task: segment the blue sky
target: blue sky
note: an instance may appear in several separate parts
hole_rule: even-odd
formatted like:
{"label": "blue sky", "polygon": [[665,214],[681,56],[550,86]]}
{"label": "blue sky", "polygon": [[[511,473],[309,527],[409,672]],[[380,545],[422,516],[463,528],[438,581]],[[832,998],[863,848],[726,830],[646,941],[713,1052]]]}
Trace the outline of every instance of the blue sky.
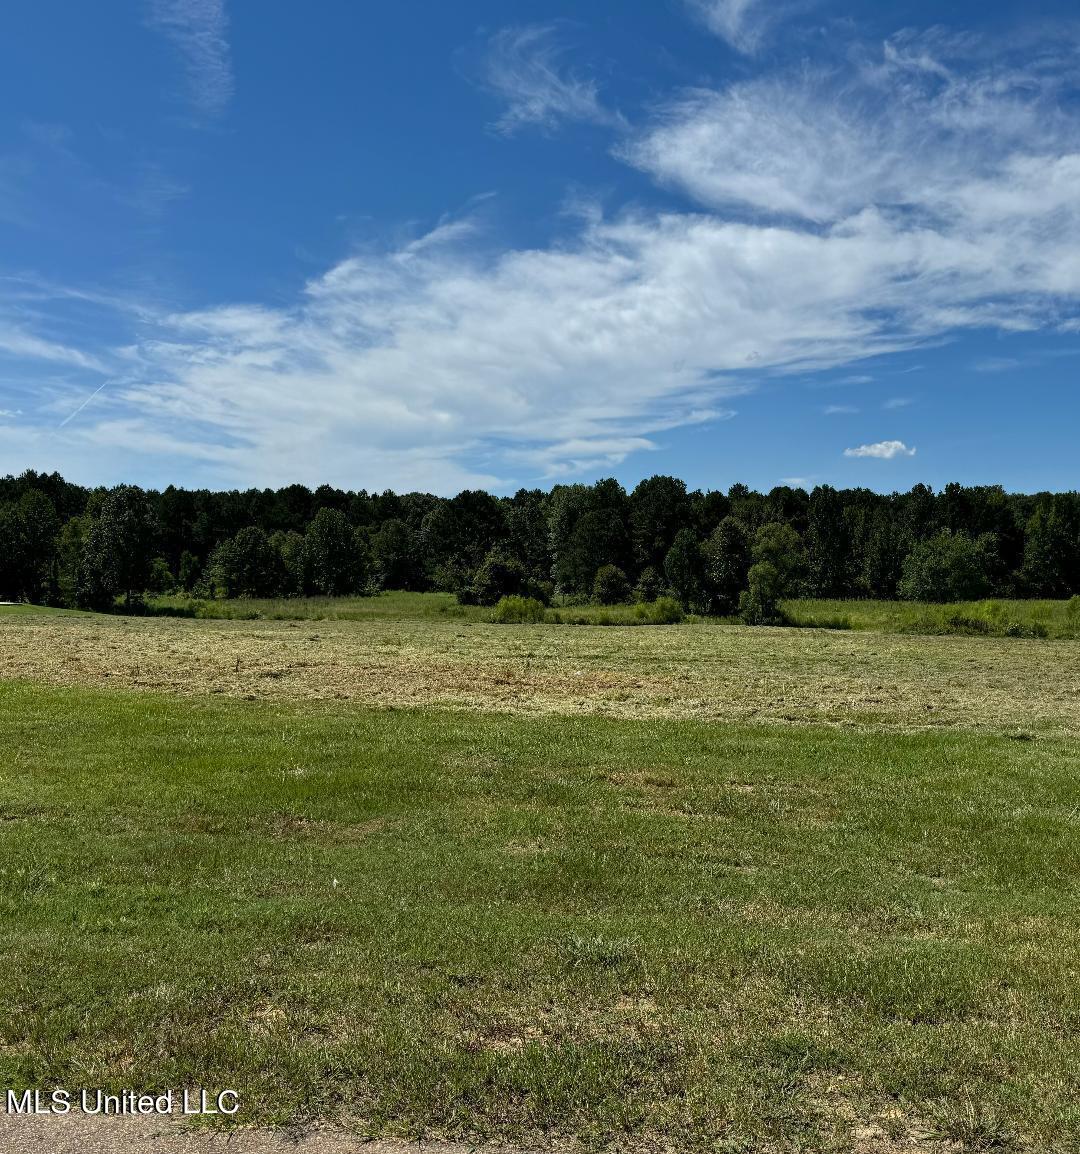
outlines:
{"label": "blue sky", "polygon": [[627,484],[661,471],[702,487],[824,482],[885,490],[955,480],[1026,490],[1076,488],[1080,397],[1080,24],[1067,3],[830,3],[811,0],[590,0],[590,4],[494,0],[288,3],[264,0],[121,0],[109,5],[13,0],[0,44],[0,473],[53,468],[82,483],[212,486],[315,484],[453,492],[476,485],[499,491],[614,475]]}

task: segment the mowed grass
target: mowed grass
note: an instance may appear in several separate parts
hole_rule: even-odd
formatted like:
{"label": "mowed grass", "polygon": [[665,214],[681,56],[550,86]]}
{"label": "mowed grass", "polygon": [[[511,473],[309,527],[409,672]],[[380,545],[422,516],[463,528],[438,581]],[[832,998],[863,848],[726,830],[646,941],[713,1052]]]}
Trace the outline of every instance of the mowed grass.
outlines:
{"label": "mowed grass", "polygon": [[0,979],[0,1077],[9,1087],[237,1088],[249,1123],[339,1117],[363,1133],[537,1140],[573,1134],[586,1143],[739,1150],[905,1149],[952,1139],[971,1149],[1076,1149],[1080,1142],[1080,788],[1080,742],[1048,732],[1024,741],[1000,732],[900,732],[555,716],[530,717],[170,696],[9,682],[0,685]]}
{"label": "mowed grass", "polygon": [[509,625],[432,618],[353,621],[212,621],[47,612],[24,614],[0,609],[0,678],[37,680],[64,685],[152,690],[185,696],[220,695],[271,701],[325,701],[384,707],[429,707],[518,714],[602,715],[630,719],[671,717],[786,725],[808,723],[912,729],[980,729],[1080,733],[1080,644],[1068,641],[981,637],[932,637],[814,629],[752,628],[713,621],[671,626],[620,627]]}

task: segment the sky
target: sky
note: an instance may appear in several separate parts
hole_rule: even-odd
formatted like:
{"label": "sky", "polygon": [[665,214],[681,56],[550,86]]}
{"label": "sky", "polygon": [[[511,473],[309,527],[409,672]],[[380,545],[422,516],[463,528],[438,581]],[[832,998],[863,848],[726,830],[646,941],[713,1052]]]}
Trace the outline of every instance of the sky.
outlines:
{"label": "sky", "polygon": [[1031,492],[1080,485],[1080,21],[1073,0],[831,3],[826,0],[382,0],[122,0],[93,6],[62,0],[9,0],[0,47],[0,474],[53,469],[80,483],[224,488],[302,484],[451,493],[480,486],[499,493],[614,475],[625,484],[669,472],[700,488],[829,484],[887,491],[959,481]]}

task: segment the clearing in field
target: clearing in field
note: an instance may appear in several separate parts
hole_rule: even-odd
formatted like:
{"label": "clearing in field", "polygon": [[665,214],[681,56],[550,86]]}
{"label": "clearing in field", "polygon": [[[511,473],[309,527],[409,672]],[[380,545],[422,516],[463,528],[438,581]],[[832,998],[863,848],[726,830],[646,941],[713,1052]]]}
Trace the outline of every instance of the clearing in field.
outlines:
{"label": "clearing in field", "polygon": [[246,1124],[337,1119],[360,1134],[736,1150],[1075,1149],[1080,1142],[1080,946],[1075,864],[1080,853],[1080,644],[1070,641],[909,636],[692,624],[658,628],[500,627],[449,617],[229,622],[0,611],[0,831],[1,1076],[8,1086],[235,1086]]}

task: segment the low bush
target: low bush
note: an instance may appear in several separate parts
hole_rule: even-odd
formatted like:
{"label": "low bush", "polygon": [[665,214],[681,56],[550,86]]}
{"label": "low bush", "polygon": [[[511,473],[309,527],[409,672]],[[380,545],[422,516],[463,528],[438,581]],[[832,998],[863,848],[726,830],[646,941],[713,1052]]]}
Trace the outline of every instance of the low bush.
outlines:
{"label": "low bush", "polygon": [[602,605],[615,605],[624,603],[629,599],[630,588],[626,575],[623,570],[614,565],[608,564],[598,569],[593,583],[593,600]]}
{"label": "low bush", "polygon": [[1007,616],[1008,607],[993,602],[975,604],[964,610],[953,609],[943,606],[927,606],[919,613],[902,622],[897,632],[919,635],[1008,637],[1015,638],[1044,639],[1050,636],[1049,628],[1041,621],[1029,619],[1023,620]]}
{"label": "low bush", "polygon": [[957,611],[947,614],[944,620],[945,630],[948,634],[965,635],[989,635],[992,630],[991,622],[984,618]]}
{"label": "low bush", "polygon": [[641,602],[653,602],[661,595],[663,587],[662,578],[655,568],[647,565],[642,571],[634,591],[635,599]]}
{"label": "low bush", "polygon": [[491,621],[498,624],[529,624],[542,623],[545,619],[545,608],[542,602],[534,598],[517,595],[509,595],[501,598],[492,612]]}
{"label": "low bush", "polygon": [[1038,621],[1026,623],[1015,621],[1010,621],[1005,624],[1003,631],[1005,636],[1025,638],[1044,639],[1049,638],[1049,631],[1046,625]]}
{"label": "low bush", "polygon": [[686,619],[684,611],[677,601],[670,597],[661,597],[652,602],[641,602],[630,605],[569,607],[565,605],[548,610],[546,618],[547,624],[603,626],[629,626],[678,624]]}
{"label": "low bush", "polygon": [[739,615],[744,623],[750,625],[779,625],[785,623],[785,617],[779,605],[783,582],[782,576],[776,566],[768,561],[759,561],[749,569],[748,579],[749,587],[739,595]]}
{"label": "low bush", "polygon": [[682,622],[685,616],[683,608],[675,598],[663,596],[650,603],[640,603],[635,606],[635,613],[640,619],[649,624],[678,624]]}

